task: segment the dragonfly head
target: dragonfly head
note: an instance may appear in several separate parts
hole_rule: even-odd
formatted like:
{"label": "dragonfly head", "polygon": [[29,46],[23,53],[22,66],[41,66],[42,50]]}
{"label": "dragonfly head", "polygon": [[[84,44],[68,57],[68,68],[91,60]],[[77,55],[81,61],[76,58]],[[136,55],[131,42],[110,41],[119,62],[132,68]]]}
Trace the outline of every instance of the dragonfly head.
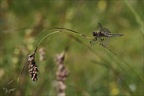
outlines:
{"label": "dragonfly head", "polygon": [[97,36],[97,32],[93,32],[93,36]]}

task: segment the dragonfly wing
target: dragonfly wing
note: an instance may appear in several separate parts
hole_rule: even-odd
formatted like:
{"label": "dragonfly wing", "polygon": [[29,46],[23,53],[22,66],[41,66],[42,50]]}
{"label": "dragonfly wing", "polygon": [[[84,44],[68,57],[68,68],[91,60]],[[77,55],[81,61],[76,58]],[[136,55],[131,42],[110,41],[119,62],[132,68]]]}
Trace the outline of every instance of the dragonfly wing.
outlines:
{"label": "dragonfly wing", "polygon": [[94,38],[94,39],[90,41],[90,45],[94,45],[101,42],[101,39],[97,37]]}
{"label": "dragonfly wing", "polygon": [[102,31],[103,33],[104,29],[100,23],[98,23],[98,25],[100,29],[100,31]]}
{"label": "dragonfly wing", "polygon": [[104,32],[108,34],[112,33],[106,28],[104,28]]}
{"label": "dragonfly wing", "polygon": [[91,40],[90,43],[91,46],[95,45],[97,42],[98,41],[95,41]]}
{"label": "dragonfly wing", "polygon": [[103,37],[100,43],[104,46],[107,46],[108,45],[110,41],[110,37]]}

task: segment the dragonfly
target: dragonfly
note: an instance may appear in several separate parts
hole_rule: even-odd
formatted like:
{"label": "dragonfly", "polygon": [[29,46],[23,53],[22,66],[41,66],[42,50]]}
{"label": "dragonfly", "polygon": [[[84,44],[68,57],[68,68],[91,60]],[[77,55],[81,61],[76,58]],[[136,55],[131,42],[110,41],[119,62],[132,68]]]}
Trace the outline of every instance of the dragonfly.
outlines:
{"label": "dragonfly", "polygon": [[99,22],[98,25],[100,29],[99,31],[93,32],[94,39],[89,42],[91,43],[89,44],[94,45],[98,43],[103,46],[106,47],[109,43],[111,37],[119,37],[124,35],[122,34],[112,34],[107,28],[103,28],[101,24]]}

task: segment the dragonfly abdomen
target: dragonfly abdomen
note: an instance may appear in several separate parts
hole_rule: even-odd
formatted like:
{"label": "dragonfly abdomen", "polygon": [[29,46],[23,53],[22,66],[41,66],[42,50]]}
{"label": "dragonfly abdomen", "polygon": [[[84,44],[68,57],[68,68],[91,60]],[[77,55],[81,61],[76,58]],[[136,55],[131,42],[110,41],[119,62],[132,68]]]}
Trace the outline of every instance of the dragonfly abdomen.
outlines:
{"label": "dragonfly abdomen", "polygon": [[109,34],[106,36],[110,37],[114,37],[123,36],[123,34]]}

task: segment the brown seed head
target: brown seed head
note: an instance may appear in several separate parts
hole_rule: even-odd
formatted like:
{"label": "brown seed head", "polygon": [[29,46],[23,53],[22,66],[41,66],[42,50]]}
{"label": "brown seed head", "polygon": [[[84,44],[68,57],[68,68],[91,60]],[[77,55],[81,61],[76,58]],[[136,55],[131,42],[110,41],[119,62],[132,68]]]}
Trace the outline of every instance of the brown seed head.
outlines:
{"label": "brown seed head", "polygon": [[28,64],[30,76],[33,81],[37,81],[38,79],[37,74],[39,70],[38,71],[38,66],[36,65],[35,58],[35,54],[31,54],[30,56],[29,54],[28,63]]}

